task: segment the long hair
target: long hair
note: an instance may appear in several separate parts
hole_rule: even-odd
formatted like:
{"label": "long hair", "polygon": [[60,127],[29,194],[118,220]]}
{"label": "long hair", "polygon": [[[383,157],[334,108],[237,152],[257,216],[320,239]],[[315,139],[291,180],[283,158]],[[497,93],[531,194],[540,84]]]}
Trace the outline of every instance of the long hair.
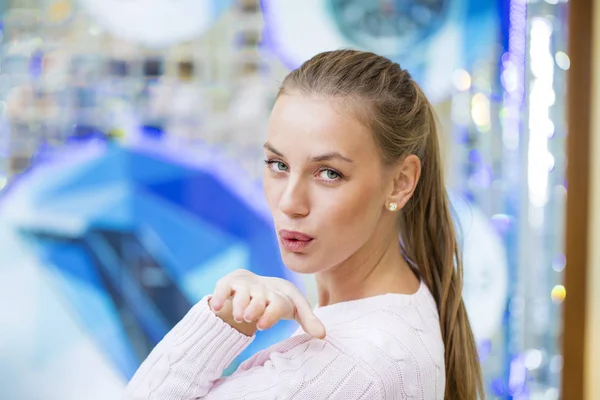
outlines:
{"label": "long hair", "polygon": [[481,371],[475,342],[462,297],[463,277],[463,268],[443,178],[436,117],[432,105],[407,71],[388,59],[369,52],[350,50],[339,50],[320,53],[289,74],[282,83],[280,93],[294,90],[309,95],[322,95],[349,104],[357,118],[371,128],[384,165],[392,165],[412,154],[419,156],[422,167],[420,179],[411,198],[399,213],[398,222],[403,255],[428,286],[437,304],[441,330],[445,348],[445,367],[446,377],[445,398],[467,400],[484,397]]}

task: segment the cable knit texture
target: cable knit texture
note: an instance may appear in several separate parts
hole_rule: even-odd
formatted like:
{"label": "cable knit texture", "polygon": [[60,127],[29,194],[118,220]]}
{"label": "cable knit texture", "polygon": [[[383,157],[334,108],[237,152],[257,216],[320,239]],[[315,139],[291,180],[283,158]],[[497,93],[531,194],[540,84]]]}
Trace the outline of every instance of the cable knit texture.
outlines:
{"label": "cable knit texture", "polygon": [[222,373],[253,339],[240,333],[216,316],[208,306],[207,297],[194,306],[155,348],[143,363],[127,386],[124,398],[128,400],[187,400],[192,399],[223,400],[263,400],[276,399],[323,400],[443,399],[445,386],[444,351],[435,301],[423,282],[415,295],[389,294],[316,308],[315,313],[327,327],[327,337],[323,340],[314,339],[300,330],[290,338],[256,354],[241,365],[235,373],[228,377],[221,377]]}

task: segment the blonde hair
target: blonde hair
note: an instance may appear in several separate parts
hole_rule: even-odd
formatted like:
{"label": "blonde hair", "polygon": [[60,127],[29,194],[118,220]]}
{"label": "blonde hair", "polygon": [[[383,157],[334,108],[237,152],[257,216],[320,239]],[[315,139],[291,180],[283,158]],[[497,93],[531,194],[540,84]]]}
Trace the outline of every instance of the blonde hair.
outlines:
{"label": "blonde hair", "polygon": [[399,214],[399,228],[403,255],[425,282],[436,300],[445,350],[446,387],[445,398],[464,400],[484,397],[481,371],[475,342],[462,297],[463,269],[443,177],[436,119],[432,105],[407,71],[388,59],[369,52],[350,50],[341,50],[320,53],[289,74],[282,83],[280,94],[289,91],[298,91],[305,94],[326,96],[339,100],[353,100],[362,106],[354,108],[355,115],[372,129],[384,165],[392,165],[412,154],[419,156],[422,166],[422,172],[414,194]]}

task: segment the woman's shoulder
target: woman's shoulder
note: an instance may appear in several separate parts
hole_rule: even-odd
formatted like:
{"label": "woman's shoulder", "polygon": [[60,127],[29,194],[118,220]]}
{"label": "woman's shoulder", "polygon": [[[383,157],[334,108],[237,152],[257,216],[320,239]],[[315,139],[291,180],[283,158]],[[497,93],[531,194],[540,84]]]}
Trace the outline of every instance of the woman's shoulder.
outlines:
{"label": "woman's shoulder", "polygon": [[315,313],[325,325],[329,334],[341,335],[345,338],[371,341],[376,343],[397,344],[401,346],[412,341],[436,342],[443,346],[439,318],[435,301],[424,283],[415,294],[409,295],[390,293],[357,300],[333,304],[329,306],[316,308]]}
{"label": "woman's shoulder", "polygon": [[334,313],[338,318],[328,317],[318,310],[327,329],[327,337],[322,341],[300,331],[289,339],[282,341],[255,355],[241,366],[241,370],[251,370],[256,367],[264,367],[271,368],[285,364],[285,369],[294,368],[301,368],[304,381],[315,379],[323,373],[335,375],[353,376],[380,394],[372,398],[398,399],[403,398],[428,399],[442,399],[445,383],[443,343],[439,334],[439,322],[433,321],[436,327],[429,327],[430,322],[423,314],[427,313],[420,306],[406,305],[401,306],[390,299],[381,306],[371,306],[369,313],[365,310],[349,312],[342,314]]}
{"label": "woman's shoulder", "polygon": [[241,366],[239,370],[248,371],[258,367],[272,368],[285,365],[285,369],[300,368],[304,380],[312,379],[325,371],[330,374],[352,371],[355,380],[360,376],[362,382],[366,382],[379,394],[376,398],[396,399],[412,397],[416,399],[442,399],[445,384],[444,353],[435,303],[431,304],[426,296],[406,297],[391,294],[316,309],[315,313],[326,325],[327,335],[324,340],[319,340],[299,331],[292,337],[254,355]]}
{"label": "woman's shoulder", "polygon": [[[280,362],[282,358],[293,360],[299,356],[302,366],[310,365],[309,370],[316,374],[321,373],[323,365],[328,365],[336,371],[354,371],[372,384],[381,395],[376,398],[397,399],[404,398],[427,399],[442,399],[445,385],[444,358],[443,344],[437,335],[424,328],[422,324],[416,324],[414,319],[419,317],[414,315],[408,318],[409,311],[405,310],[402,317],[398,317],[392,312],[376,312],[367,317],[334,326],[325,323],[328,330],[325,340],[315,339],[304,333],[300,333],[255,356],[244,368],[250,368],[254,366]],[[306,358],[310,358],[311,362],[306,362]]]}
{"label": "woman's shoulder", "polygon": [[384,380],[384,386],[402,384],[404,392],[416,391],[415,398],[421,398],[419,394],[426,394],[425,398],[441,398],[445,384],[444,348],[435,301],[425,292],[411,296],[389,294],[368,299],[360,304],[354,304],[346,310],[336,310],[332,313],[317,311],[317,315],[321,317],[327,329],[328,341],[353,359],[358,361],[363,367]]}
{"label": "woman's shoulder", "polygon": [[347,318],[337,320],[333,323],[327,320],[323,321],[327,329],[328,337],[332,344],[338,344],[344,351],[353,353],[370,364],[376,366],[380,366],[386,363],[396,366],[400,364],[444,369],[444,347],[437,314],[433,317],[428,310],[418,306],[388,304],[379,308],[374,308],[370,312],[359,315],[348,315]]}

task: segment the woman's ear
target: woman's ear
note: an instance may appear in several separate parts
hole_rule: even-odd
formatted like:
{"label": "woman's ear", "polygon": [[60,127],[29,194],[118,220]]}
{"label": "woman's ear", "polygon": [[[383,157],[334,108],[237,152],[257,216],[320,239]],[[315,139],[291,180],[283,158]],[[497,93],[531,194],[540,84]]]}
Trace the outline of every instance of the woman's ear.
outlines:
{"label": "woman's ear", "polygon": [[[392,211],[403,208],[414,193],[421,174],[421,163],[419,158],[415,155],[409,155],[402,160],[394,169],[393,174],[393,185],[387,201],[386,207]],[[390,206],[394,202],[396,206]]]}

